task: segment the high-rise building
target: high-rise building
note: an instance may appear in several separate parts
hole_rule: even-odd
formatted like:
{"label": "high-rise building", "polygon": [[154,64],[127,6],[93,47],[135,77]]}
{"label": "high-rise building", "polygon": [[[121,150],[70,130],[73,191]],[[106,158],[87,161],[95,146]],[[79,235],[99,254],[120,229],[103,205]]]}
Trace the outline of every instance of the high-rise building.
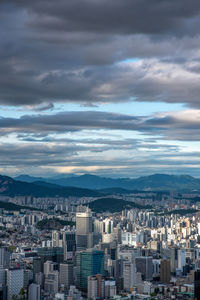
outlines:
{"label": "high-rise building", "polygon": [[63,263],[64,259],[64,251],[63,247],[46,247],[42,248],[37,248],[38,255],[41,259],[42,267],[47,260],[48,260],[59,263]]}
{"label": "high-rise building", "polygon": [[0,266],[2,266],[4,268],[9,268],[10,252],[9,252],[7,247],[0,247]]}
{"label": "high-rise building", "polygon": [[78,253],[77,256],[77,285],[80,289],[85,290],[87,290],[88,278],[88,276],[91,276],[99,274],[104,275],[104,251],[91,249],[93,250],[91,250],[83,251]]}
{"label": "high-rise building", "polygon": [[2,268],[4,267],[0,266],[0,286],[4,286],[6,283],[6,270]]}
{"label": "high-rise building", "polygon": [[113,260],[112,262],[113,268],[113,272],[112,277],[114,277],[115,278],[117,290],[120,291],[123,287],[123,259],[116,259],[118,260]]}
{"label": "high-rise building", "polygon": [[44,264],[44,275],[47,276],[48,276],[48,274],[54,271],[58,270],[58,264],[51,261],[46,261]]}
{"label": "high-rise building", "polygon": [[108,218],[106,218],[103,222],[103,231],[104,233],[108,233],[109,234],[113,232],[113,220],[112,220]]}
{"label": "high-rise building", "polygon": [[44,287],[45,292],[47,292],[54,296],[58,291],[59,283],[59,273],[58,271],[54,271],[47,274],[49,275],[45,278]]}
{"label": "high-rise building", "polygon": [[36,273],[35,278],[35,283],[39,285],[40,285],[40,286],[43,290],[44,286],[44,284],[45,276],[41,271],[40,273]]}
{"label": "high-rise building", "polygon": [[7,270],[7,284],[8,290],[7,288],[8,294],[8,300],[12,300],[13,295],[18,295],[20,291],[24,284],[24,270],[22,269],[11,269]]}
{"label": "high-rise building", "polygon": [[186,264],[186,250],[184,249],[179,249],[178,252],[178,268],[183,270],[183,268]]}
{"label": "high-rise building", "polygon": [[40,285],[33,283],[29,285],[28,292],[28,300],[40,300]]}
{"label": "high-rise building", "polygon": [[5,300],[6,300],[6,270],[2,268],[4,267],[0,266],[0,299]]}
{"label": "high-rise building", "polygon": [[64,286],[68,291],[69,289],[71,287],[69,286],[74,284],[73,269],[73,265],[71,262],[67,263],[60,264],[60,270],[59,274],[60,284]]}
{"label": "high-rise building", "polygon": [[93,300],[97,299],[98,295],[97,294],[97,285],[98,285],[96,276],[89,276],[88,279],[87,298],[91,300]]}
{"label": "high-rise building", "polygon": [[117,294],[116,285],[114,280],[106,280],[105,283],[105,299],[110,299],[115,295]]}
{"label": "high-rise building", "polygon": [[128,261],[124,261],[123,266],[123,272],[124,286],[124,290],[128,291],[136,285],[136,265],[127,260]]}
{"label": "high-rise building", "polygon": [[170,249],[171,254],[170,263],[171,272],[174,273],[176,272],[176,268],[178,267],[178,249],[175,247],[174,247]]}
{"label": "high-rise building", "polygon": [[194,291],[195,299],[200,300],[200,270],[197,270],[194,275],[195,279],[194,277]]}
{"label": "high-rise building", "polygon": [[63,239],[64,255],[64,260],[72,259],[75,253],[76,249],[76,231],[74,230],[63,231]]}
{"label": "high-rise building", "polygon": [[89,276],[88,279],[88,291],[87,296],[88,294],[88,299],[92,299],[96,300],[97,298],[100,299],[104,299],[105,293],[105,281],[103,277],[99,274],[95,276]]}
{"label": "high-rise building", "polygon": [[36,274],[42,272],[42,265],[41,258],[39,257],[34,257],[33,260],[33,279],[35,282],[35,278]]}
{"label": "high-rise building", "polygon": [[83,249],[90,248],[87,246],[92,246],[91,242],[92,230],[92,214],[91,210],[87,207],[83,206],[79,206],[77,209],[76,216],[76,244],[78,249]]}
{"label": "high-rise building", "polygon": [[63,236],[61,232],[56,230],[53,230],[52,233],[52,247],[63,247]]}
{"label": "high-rise building", "polygon": [[160,280],[162,283],[169,284],[170,282],[171,275],[170,264],[170,260],[164,259],[162,261],[161,259],[160,270]]}
{"label": "high-rise building", "polygon": [[29,285],[29,284],[33,282],[33,271],[29,269],[25,269],[24,272],[24,286],[26,289]]}
{"label": "high-rise building", "polygon": [[145,280],[152,280],[153,270],[153,268],[152,257],[148,257],[144,256],[146,257],[138,257],[135,259],[137,272],[141,273],[142,275],[142,279]]}
{"label": "high-rise building", "polygon": [[102,220],[95,219],[93,224],[94,228],[94,233],[103,233],[104,231],[104,224]]}

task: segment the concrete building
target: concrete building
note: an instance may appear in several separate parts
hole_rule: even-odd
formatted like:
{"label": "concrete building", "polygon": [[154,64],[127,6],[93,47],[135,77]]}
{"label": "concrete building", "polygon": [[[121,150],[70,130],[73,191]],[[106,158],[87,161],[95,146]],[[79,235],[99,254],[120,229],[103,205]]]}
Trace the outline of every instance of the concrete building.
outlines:
{"label": "concrete building", "polygon": [[184,249],[179,249],[178,252],[178,268],[182,270],[183,270],[183,268],[186,264],[186,250]]}
{"label": "concrete building", "polygon": [[7,271],[7,284],[8,300],[12,300],[13,295],[18,295],[20,291],[24,284],[24,270],[22,269],[10,269],[8,270]]}
{"label": "concrete building", "polygon": [[4,269],[9,268],[10,252],[9,252],[7,247],[0,247],[0,267],[1,265]]}
{"label": "concrete building", "polygon": [[63,236],[61,232],[56,230],[53,230],[52,233],[52,247],[63,247]]}
{"label": "concrete building", "polygon": [[170,264],[170,260],[164,259],[161,260],[160,269],[160,280],[162,283],[169,284],[170,282],[171,275]]}
{"label": "concrete building", "polygon": [[105,299],[110,299],[117,294],[116,284],[114,280],[106,280],[105,283]]}
{"label": "concrete building", "polygon": [[63,232],[63,239],[64,255],[64,260],[72,259],[74,257],[76,249],[76,231],[74,230],[68,230]]}
{"label": "concrete building", "polygon": [[145,280],[152,280],[153,270],[153,268],[152,257],[148,257],[144,256],[146,257],[138,257],[135,259],[137,272],[141,273],[142,275],[142,279]]}
{"label": "concrete building", "polygon": [[123,266],[123,277],[124,283],[123,282],[124,287],[124,290],[129,291],[136,285],[136,265],[132,263],[129,262],[131,261],[124,261]]}
{"label": "concrete building", "polygon": [[33,283],[29,285],[28,292],[28,300],[40,300],[40,285]]}
{"label": "concrete building", "polygon": [[92,244],[93,244],[91,240],[92,238],[92,214],[91,210],[87,207],[79,207],[77,208],[76,217],[76,244],[78,249],[84,249],[89,248],[93,246]]}
{"label": "concrete building", "polygon": [[66,290],[67,288],[67,290],[71,287],[69,286],[74,284],[73,271],[73,264],[69,262],[69,263],[60,264],[60,270],[59,275],[60,285],[63,285]]}
{"label": "concrete building", "polygon": [[88,299],[96,300],[95,299],[99,298],[103,299],[105,295],[105,281],[100,274],[95,275],[97,276],[89,276],[88,279]]}
{"label": "concrete building", "polygon": [[49,273],[53,272],[54,271],[58,270],[58,264],[51,261],[46,261],[44,264],[44,275],[47,277]]}
{"label": "concrete building", "polygon": [[54,272],[49,273],[47,277],[45,279],[44,288],[45,292],[48,292],[49,294],[54,296],[58,291],[59,283],[59,275],[58,271],[54,271]]}

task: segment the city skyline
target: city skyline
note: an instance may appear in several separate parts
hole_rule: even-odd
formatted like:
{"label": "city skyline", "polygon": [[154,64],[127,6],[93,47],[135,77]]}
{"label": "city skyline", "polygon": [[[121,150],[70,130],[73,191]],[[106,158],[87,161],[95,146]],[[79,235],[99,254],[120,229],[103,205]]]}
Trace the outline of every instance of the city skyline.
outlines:
{"label": "city skyline", "polygon": [[82,174],[87,173],[109,177],[137,177],[154,173],[177,174],[188,174],[199,178],[200,158],[199,143],[200,125],[200,70],[200,55],[199,51],[200,41],[200,3],[196,0],[156,1],[139,0],[113,1],[96,0],[52,1],[10,1],[2,0],[0,6],[0,36],[1,40],[0,55],[0,131],[1,135],[0,148],[0,173],[12,176],[22,174],[49,176],[62,173]]}

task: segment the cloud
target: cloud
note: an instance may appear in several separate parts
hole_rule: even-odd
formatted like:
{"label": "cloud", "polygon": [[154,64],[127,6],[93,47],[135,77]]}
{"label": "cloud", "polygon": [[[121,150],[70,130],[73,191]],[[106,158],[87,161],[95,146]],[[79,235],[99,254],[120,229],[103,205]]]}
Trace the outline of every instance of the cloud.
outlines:
{"label": "cloud", "polygon": [[[0,103],[4,105],[15,105],[43,107],[48,103],[64,102],[73,103],[79,103],[89,106],[104,103],[126,102],[135,99],[139,101],[162,101],[172,103],[183,103],[193,107],[199,107],[199,46],[200,42],[199,29],[199,20],[200,6],[199,1],[195,0],[160,1],[154,0],[150,3],[146,0],[107,1],[101,0],[49,1],[41,1],[37,0],[33,2],[25,1],[5,1],[1,1],[0,19],[1,24],[0,29],[1,48],[0,53]],[[132,57],[141,59],[133,64],[118,63]]]}
{"label": "cloud", "polygon": [[140,175],[158,172],[171,173],[187,173],[189,172],[194,175],[198,175],[198,169],[200,166],[200,154],[198,151],[193,153],[192,158],[190,153],[184,152],[180,152],[175,148],[168,152],[167,144],[165,148],[158,148],[159,152],[154,149],[146,148],[119,149],[108,151],[101,153],[91,151],[93,147],[91,147],[89,151],[86,146],[85,153],[81,153],[85,147],[71,144],[64,144],[42,143],[36,145],[33,143],[25,143],[12,145],[7,143],[1,143],[0,152],[0,162],[2,169],[7,173],[11,172],[12,174],[17,173],[25,172],[25,173],[48,176],[54,173],[65,173],[78,172],[80,173],[91,172],[95,174],[103,174],[109,176],[113,176],[117,177],[124,176],[136,177]]}
{"label": "cloud", "polygon": [[[117,175],[116,169],[121,175],[146,174],[163,170],[196,174],[199,163],[199,154],[194,145],[199,142],[200,114],[199,88],[200,76],[200,0],[151,0],[72,0],[43,0],[27,1],[1,0],[0,7],[0,106],[10,106],[5,115],[17,108],[17,116],[27,109],[28,113],[21,117],[0,117],[0,132],[1,136],[0,162],[4,170],[27,170],[37,174],[66,170],[91,171],[98,173]],[[131,102],[135,100],[143,105],[147,102],[179,103],[183,105],[185,111],[159,113],[146,116],[140,115],[116,113],[100,111],[95,111],[94,107],[102,104]],[[55,113],[59,103],[81,104],[83,111],[66,111],[65,105],[62,113]]]}
{"label": "cloud", "polygon": [[146,135],[154,136],[161,139],[191,141],[199,140],[200,116],[200,110],[186,110],[181,113],[177,112],[173,113],[165,113],[148,116],[138,116],[96,111],[85,111],[65,112],[48,115],[25,115],[19,118],[0,118],[0,131],[2,135],[16,134],[20,134],[22,133],[26,135],[25,137],[40,139],[51,134],[63,134],[69,132],[77,132],[85,130],[102,130],[100,129],[111,130],[134,131]]}
{"label": "cloud", "polygon": [[53,110],[54,106],[54,104],[52,103],[43,103],[43,104],[33,107],[34,108],[31,108],[37,112],[39,112],[49,110]]}
{"label": "cloud", "polygon": [[[141,33],[152,34],[168,33],[185,34],[192,28],[194,33],[195,26],[200,12],[200,5],[198,0],[182,0],[172,1],[166,0],[162,1],[156,0],[152,0],[151,3],[147,0],[126,0],[126,2],[118,0],[111,1],[101,0],[80,0],[68,1],[60,0],[56,2],[52,0],[41,1],[37,0],[33,2],[21,1],[9,1],[19,7],[24,8],[29,11],[32,17],[30,21],[31,25],[44,30],[69,31],[105,32],[127,34]],[[7,1],[2,1],[6,3]]]}

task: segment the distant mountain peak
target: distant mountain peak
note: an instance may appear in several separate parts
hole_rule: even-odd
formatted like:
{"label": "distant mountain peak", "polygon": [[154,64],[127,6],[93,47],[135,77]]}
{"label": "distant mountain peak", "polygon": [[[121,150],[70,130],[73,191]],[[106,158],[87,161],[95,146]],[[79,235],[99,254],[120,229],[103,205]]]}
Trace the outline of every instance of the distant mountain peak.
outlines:
{"label": "distant mountain peak", "polygon": [[200,179],[193,177],[189,175],[180,175],[162,174],[158,173],[147,176],[143,176],[138,178],[116,178],[102,177],[97,175],[85,173],[87,174],[76,175],[60,177],[54,176],[56,177],[47,178],[35,177],[27,175],[20,175],[14,179],[33,183],[37,181],[41,181],[52,184],[67,187],[72,187],[92,189],[100,189],[119,188],[129,190],[146,190],[150,191],[165,190],[175,190],[180,191],[187,190],[200,190]]}

